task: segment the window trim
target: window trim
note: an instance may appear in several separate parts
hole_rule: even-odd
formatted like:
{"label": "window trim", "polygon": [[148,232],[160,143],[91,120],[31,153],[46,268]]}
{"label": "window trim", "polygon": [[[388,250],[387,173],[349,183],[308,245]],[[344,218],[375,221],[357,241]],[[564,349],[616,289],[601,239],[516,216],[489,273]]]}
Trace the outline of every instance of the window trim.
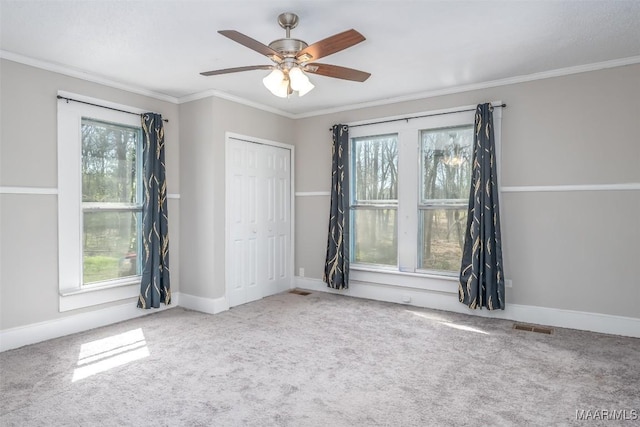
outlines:
{"label": "window trim", "polygon": [[[136,127],[141,127],[140,116],[111,110],[95,106],[58,99],[58,132],[57,136],[58,156],[58,257],[59,275],[58,279],[59,307],[60,312],[136,297],[139,292],[140,276],[132,276],[120,279],[83,285],[82,270],[82,208],[81,129],[82,117],[90,117],[98,120]],[[145,110],[64,91],[58,91],[58,95],[98,105],[142,114]]]}
{"label": "window trim", "polygon": [[[137,132],[135,165],[136,171],[136,188],[135,195],[136,203],[116,202],[85,202],[81,200],[82,221],[83,221],[81,228],[84,226],[85,214],[90,213],[108,212],[115,213],[132,213],[136,215],[137,220],[140,233],[138,237],[137,251],[137,255],[141,255],[142,251],[142,238],[141,234],[143,210],[143,200],[144,196],[143,187],[143,132],[141,122],[134,126],[130,123],[99,121],[92,117],[90,118],[84,113],[81,119],[81,124],[85,125],[85,119],[98,123],[114,125],[129,128],[129,130]],[[82,261],[81,265],[82,273],[81,289],[96,288],[106,288],[121,285],[127,278],[130,283],[135,278],[139,278],[142,273],[135,275],[115,278],[93,282],[84,282],[84,253],[82,253]],[[136,260],[141,272],[141,256],[137,256]],[[82,165],[82,156],[80,156],[81,163]]]}
{"label": "window trim", "polygon": [[[397,285],[444,292],[457,293],[457,273],[442,271],[421,269],[417,267],[418,243],[413,235],[417,237],[419,204],[420,166],[420,130],[464,126],[474,123],[476,105],[468,105],[454,108],[421,112],[412,114],[416,116],[425,115],[431,116],[404,120],[405,116],[384,117],[375,120],[388,122],[368,125],[368,121],[349,123],[349,153],[352,152],[351,142],[353,138],[398,133],[398,226],[398,263],[396,267],[381,266],[351,262],[352,280],[385,285]],[[497,107],[494,111],[494,133],[496,144],[496,156],[498,164],[498,188],[501,189],[501,127],[502,109]],[[414,186],[399,184],[402,182],[414,182]],[[492,101],[494,105],[502,104],[502,101]],[[413,165],[407,168],[404,164]]]}
{"label": "window trim", "polygon": [[[442,128],[433,128],[423,129],[419,130],[418,153],[419,164],[418,169],[418,199],[417,210],[418,224],[417,233],[418,237],[417,248],[417,254],[415,271],[425,271],[429,273],[447,276],[458,276],[459,273],[452,270],[443,270],[432,268],[428,268],[423,265],[424,249],[424,243],[422,240],[424,236],[424,226],[422,218],[423,212],[434,211],[445,211],[450,210],[454,211],[466,208],[468,210],[469,202],[469,198],[451,199],[426,199],[423,178],[425,171],[424,157],[425,155],[423,139],[424,132],[430,133],[455,129],[459,130],[464,129],[473,135],[474,122],[468,124],[459,126],[449,126]],[[473,152],[473,137],[469,147]]]}
{"label": "window trim", "polygon": [[[351,177],[355,179],[356,161],[353,155],[353,138],[349,134],[348,152],[349,150],[349,166],[351,173],[349,187],[349,226],[352,231],[350,232],[349,251],[350,258],[352,258],[356,252],[355,235],[355,229],[354,224],[355,218],[354,214],[356,210],[368,211],[385,210],[394,210],[396,217],[396,225],[398,216],[398,199],[359,200],[358,202],[354,202],[357,193],[357,189]],[[387,270],[392,271],[397,267],[389,264],[369,263],[362,262],[353,264],[367,268],[373,268],[379,270]],[[387,134],[376,134],[366,135],[365,138],[388,137],[395,137],[397,142],[399,136],[395,131]],[[396,266],[398,256],[396,247]]]}

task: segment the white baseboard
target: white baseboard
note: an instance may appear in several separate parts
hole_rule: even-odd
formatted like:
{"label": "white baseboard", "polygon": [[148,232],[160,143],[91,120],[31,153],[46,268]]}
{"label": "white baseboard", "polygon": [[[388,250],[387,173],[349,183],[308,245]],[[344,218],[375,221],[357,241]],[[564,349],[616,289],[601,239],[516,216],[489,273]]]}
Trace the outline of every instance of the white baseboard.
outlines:
{"label": "white baseboard", "polygon": [[47,340],[52,339],[135,318],[173,308],[179,305],[180,293],[172,293],[172,304],[167,306],[161,304],[159,309],[137,309],[135,300],[129,300],[125,303],[110,307],[63,317],[56,319],[23,326],[0,331],[0,352]]}
{"label": "white baseboard", "polygon": [[216,314],[225,311],[229,309],[229,305],[227,300],[224,296],[216,299],[200,297],[187,294],[181,292],[180,299],[180,306],[187,309],[198,311],[210,314]]}
{"label": "white baseboard", "polygon": [[472,315],[510,320],[527,323],[590,331],[609,334],[640,338],[640,319],[620,316],[543,307],[514,304],[507,304],[505,310],[472,310],[459,302],[456,294],[428,291],[410,288],[352,281],[347,290],[335,290],[330,288],[321,280],[296,276],[294,280],[296,287],[309,290],[339,294],[355,297],[448,311]]}
{"label": "white baseboard", "polygon": [[229,305],[225,297],[214,299],[199,297],[182,293],[172,293],[172,304],[168,306],[163,305],[158,309],[143,310],[136,307],[136,300],[129,300],[125,303],[110,307],[73,315],[67,316],[52,320],[23,326],[0,331],[0,352],[51,339],[135,318],[154,313],[160,310],[170,309],[178,306],[211,314],[216,314],[229,309]]}
{"label": "white baseboard", "polygon": [[[361,298],[390,302],[486,317],[490,317],[530,323],[640,338],[640,319],[603,314],[515,304],[508,304],[504,311],[472,310],[459,303],[456,294],[420,290],[418,289],[368,283],[352,282],[349,289],[340,291],[329,288],[321,280],[295,276],[294,281],[295,287],[320,292],[340,294]],[[172,293],[172,305],[166,306],[162,305],[159,309],[145,310],[138,309],[133,302],[69,316],[53,320],[0,331],[0,352],[51,339],[139,317],[178,306],[211,314],[216,314],[230,309],[225,297],[215,299],[199,297],[182,293]],[[410,302],[404,302],[408,297]]]}

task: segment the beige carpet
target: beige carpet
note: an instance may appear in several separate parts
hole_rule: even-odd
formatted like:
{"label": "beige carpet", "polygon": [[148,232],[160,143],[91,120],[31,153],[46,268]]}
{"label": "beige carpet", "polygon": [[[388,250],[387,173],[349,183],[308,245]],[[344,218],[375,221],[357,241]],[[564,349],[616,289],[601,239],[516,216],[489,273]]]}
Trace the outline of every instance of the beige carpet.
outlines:
{"label": "beige carpet", "polygon": [[[638,425],[631,417],[640,415],[640,340],[557,328],[552,335],[514,330],[512,322],[475,317],[319,293],[304,296],[287,292],[213,316],[177,308],[122,323],[1,353],[0,426],[345,426]],[[576,420],[577,411],[589,418],[588,422]]]}

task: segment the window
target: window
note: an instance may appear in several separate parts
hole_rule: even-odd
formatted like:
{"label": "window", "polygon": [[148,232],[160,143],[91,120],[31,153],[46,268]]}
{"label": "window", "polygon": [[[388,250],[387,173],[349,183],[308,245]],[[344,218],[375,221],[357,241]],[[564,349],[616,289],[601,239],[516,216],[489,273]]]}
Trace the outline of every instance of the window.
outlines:
{"label": "window", "polygon": [[[471,165],[473,140],[474,106],[460,108],[462,112],[436,111],[432,116],[407,120],[381,119],[384,123],[350,128],[351,182],[350,199],[350,254],[354,280],[372,281],[383,284],[422,287],[452,292],[451,283],[459,273],[466,226],[471,177]],[[494,112],[494,131],[498,156],[500,147],[501,110],[497,108]],[[402,280],[393,280],[393,274],[402,274]]]}
{"label": "window", "polygon": [[141,129],[123,125],[104,122],[85,117],[81,121],[82,145],[82,183],[83,263],[83,286],[128,276],[140,275],[140,236],[142,207],[140,154],[141,150]]}
{"label": "window", "polygon": [[420,155],[419,212],[419,247],[418,268],[431,270],[458,271],[461,263],[468,207],[470,186],[473,136],[473,125],[469,126],[421,131]]}
{"label": "window", "polygon": [[[58,100],[58,214],[59,294],[60,312],[138,296],[141,268],[141,216],[143,199],[142,176],[142,139],[140,116],[71,101]],[[144,112],[131,107],[60,91],[60,95],[86,102],[138,113]]]}
{"label": "window", "polygon": [[353,237],[351,249],[353,262],[395,266],[397,262],[397,175],[398,157],[397,134],[357,138],[352,139],[352,168],[353,184],[351,188],[351,228]]}

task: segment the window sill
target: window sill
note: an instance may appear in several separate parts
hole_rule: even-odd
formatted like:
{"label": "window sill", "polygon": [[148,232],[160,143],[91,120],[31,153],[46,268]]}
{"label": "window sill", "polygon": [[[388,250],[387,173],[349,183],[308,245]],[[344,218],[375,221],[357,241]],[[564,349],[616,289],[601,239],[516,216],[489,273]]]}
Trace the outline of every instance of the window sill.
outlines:
{"label": "window sill", "polygon": [[99,291],[109,289],[131,285],[136,285],[140,283],[140,276],[133,276],[118,280],[113,280],[106,282],[103,284],[85,285],[81,288],[73,288],[60,291],[60,296],[64,297],[69,296],[91,292]]}
{"label": "window sill", "polygon": [[457,294],[459,278],[457,276],[441,274],[441,275],[430,272],[407,272],[395,270],[378,269],[359,265],[354,265],[350,267],[350,280],[367,283],[402,287]]}
{"label": "window sill", "polygon": [[140,288],[140,277],[135,277],[124,280],[113,282],[103,285],[86,286],[79,289],[69,289],[60,291],[59,300],[59,311],[63,312],[111,302],[131,298],[138,296]]}

